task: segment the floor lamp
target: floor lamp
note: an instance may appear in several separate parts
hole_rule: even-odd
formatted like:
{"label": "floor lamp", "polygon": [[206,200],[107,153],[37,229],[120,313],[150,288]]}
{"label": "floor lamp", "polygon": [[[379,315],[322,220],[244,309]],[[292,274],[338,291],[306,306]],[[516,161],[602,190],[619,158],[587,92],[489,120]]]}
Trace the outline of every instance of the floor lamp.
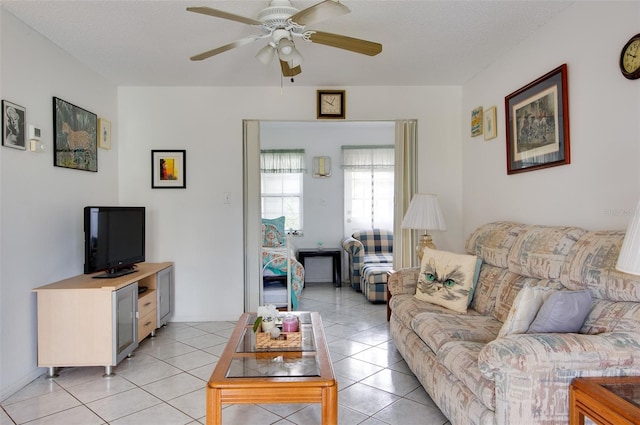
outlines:
{"label": "floor lamp", "polygon": [[439,205],[437,195],[416,193],[413,197],[401,224],[401,229],[407,229],[424,230],[424,234],[421,235],[416,250],[419,262],[421,265],[423,253],[425,247],[436,249],[431,237],[428,233],[429,230],[438,230],[442,231],[446,230],[446,226],[442,212]]}

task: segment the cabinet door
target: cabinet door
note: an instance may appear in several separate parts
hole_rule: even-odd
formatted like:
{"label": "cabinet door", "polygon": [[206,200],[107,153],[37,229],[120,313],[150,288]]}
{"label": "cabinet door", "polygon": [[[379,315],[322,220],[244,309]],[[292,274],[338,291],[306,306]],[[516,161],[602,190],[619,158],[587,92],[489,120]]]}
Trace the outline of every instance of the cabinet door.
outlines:
{"label": "cabinet door", "polygon": [[157,326],[159,327],[165,325],[171,312],[171,299],[173,280],[173,267],[169,267],[157,273],[157,291],[158,295],[157,306]]}
{"label": "cabinet door", "polygon": [[113,292],[113,314],[114,326],[113,357],[115,360],[114,364],[118,363],[132,352],[138,346],[137,331],[138,286],[137,282]]}

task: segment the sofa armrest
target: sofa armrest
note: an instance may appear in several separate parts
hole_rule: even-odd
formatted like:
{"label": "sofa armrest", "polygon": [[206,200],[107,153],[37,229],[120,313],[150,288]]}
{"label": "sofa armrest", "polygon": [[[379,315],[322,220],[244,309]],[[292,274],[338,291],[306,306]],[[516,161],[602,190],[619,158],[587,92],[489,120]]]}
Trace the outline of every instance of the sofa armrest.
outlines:
{"label": "sofa armrest", "polygon": [[397,270],[388,277],[387,284],[388,289],[392,296],[401,294],[414,295],[416,291],[416,287],[420,269],[419,267],[414,267]]}
{"label": "sofa armrest", "polygon": [[479,354],[478,363],[481,371],[487,378],[492,379],[501,374],[519,374],[540,373],[545,371],[562,374],[601,376],[607,375],[606,370],[634,369],[640,372],[640,332],[612,332],[594,335],[561,333],[547,334],[528,334],[512,335],[494,340],[486,345]]}

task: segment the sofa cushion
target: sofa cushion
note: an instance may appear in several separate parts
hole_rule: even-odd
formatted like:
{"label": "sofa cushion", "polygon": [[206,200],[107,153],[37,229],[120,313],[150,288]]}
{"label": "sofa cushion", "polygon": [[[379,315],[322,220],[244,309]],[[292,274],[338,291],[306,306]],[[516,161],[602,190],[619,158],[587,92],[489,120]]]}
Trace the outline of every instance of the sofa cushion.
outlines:
{"label": "sofa cushion", "polygon": [[524,230],[520,233],[509,253],[508,261],[508,267],[511,272],[525,276],[541,279],[559,279],[561,270],[566,257],[578,239],[587,232],[583,229],[575,227],[545,226],[527,226]]}
{"label": "sofa cushion", "polygon": [[508,264],[508,255],[512,246],[520,232],[525,226],[521,224],[512,222],[501,221],[486,224],[479,227],[470,235],[466,242],[466,252],[482,258],[485,263],[497,267],[506,268]]}
{"label": "sofa cushion", "polygon": [[541,306],[554,290],[548,287],[534,287],[526,283],[516,297],[512,305],[507,318],[499,332],[498,337],[503,337],[512,334],[521,334],[526,332],[535,318]]}
{"label": "sofa cushion", "polygon": [[551,287],[555,289],[562,289],[562,285],[558,282],[554,281],[544,280],[518,275],[511,272],[508,272],[500,283],[496,299],[495,309],[493,315],[500,321],[504,323],[506,321],[512,306],[517,296],[523,287],[527,284],[533,287],[536,286]]}
{"label": "sofa cushion", "polygon": [[363,255],[363,265],[371,264],[388,263],[390,266],[393,262],[393,253],[371,253]]}
{"label": "sofa cushion", "polygon": [[480,352],[485,345],[484,343],[464,341],[453,341],[445,344],[442,347],[437,353],[437,358],[455,377],[466,385],[476,397],[480,399],[487,408],[495,411],[495,382],[486,378],[479,369],[478,364],[478,356]]}
{"label": "sofa cushion", "polygon": [[476,268],[476,255],[457,254],[449,252],[426,248],[423,252],[422,263],[417,285],[416,295],[418,299],[442,306],[460,312],[466,312],[469,302],[469,294],[471,289]]}
{"label": "sofa cushion", "polygon": [[481,268],[478,281],[471,306],[474,310],[481,314],[488,315],[492,314],[495,308],[495,304],[500,284],[506,274],[509,273],[507,269],[497,267],[484,263]]}
{"label": "sofa cushion", "polygon": [[587,289],[580,291],[556,291],[550,295],[540,308],[534,320],[526,333],[575,333],[580,330],[592,306],[591,294]]}
{"label": "sofa cushion", "polygon": [[[425,312],[434,312],[452,316],[455,315],[463,315],[466,313],[458,313],[440,306],[417,299],[415,296],[406,294],[399,294],[391,297],[389,304],[393,314],[406,327],[411,328],[412,320],[418,315]],[[469,309],[466,314],[469,315],[478,315],[473,310]]]}
{"label": "sofa cushion", "polygon": [[615,301],[631,301],[636,302],[640,301],[640,286],[638,277],[618,271],[615,268],[625,232],[607,231],[595,231],[586,233],[583,237],[578,240],[569,254],[563,267],[560,280],[567,288],[573,290],[590,289],[593,297]]}
{"label": "sofa cushion", "polygon": [[597,334],[606,332],[623,331],[631,331],[636,332],[640,327],[640,303],[630,302],[615,302],[593,298],[594,304],[579,333],[590,334]]}
{"label": "sofa cushion", "polygon": [[439,312],[424,312],[415,315],[411,323],[411,327],[416,333],[431,349],[435,354],[445,344],[452,341],[469,341],[473,342],[486,343],[495,339],[503,323],[490,316],[455,314],[443,314]]}

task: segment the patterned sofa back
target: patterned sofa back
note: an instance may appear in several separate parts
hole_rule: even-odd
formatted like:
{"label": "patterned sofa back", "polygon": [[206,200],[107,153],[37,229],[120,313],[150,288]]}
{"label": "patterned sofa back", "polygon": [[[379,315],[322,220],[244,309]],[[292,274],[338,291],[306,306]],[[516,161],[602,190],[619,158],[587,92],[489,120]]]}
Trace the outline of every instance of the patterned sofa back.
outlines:
{"label": "patterned sofa back", "polygon": [[528,225],[503,221],[482,225],[468,237],[465,250],[484,259],[474,301],[473,308],[482,314],[493,314],[499,321],[504,321],[516,295],[525,283],[574,290],[589,289],[594,299],[594,308],[583,329],[587,333],[597,333],[609,330],[640,326],[640,277],[617,271],[615,267],[625,231],[588,231],[575,227]]}

